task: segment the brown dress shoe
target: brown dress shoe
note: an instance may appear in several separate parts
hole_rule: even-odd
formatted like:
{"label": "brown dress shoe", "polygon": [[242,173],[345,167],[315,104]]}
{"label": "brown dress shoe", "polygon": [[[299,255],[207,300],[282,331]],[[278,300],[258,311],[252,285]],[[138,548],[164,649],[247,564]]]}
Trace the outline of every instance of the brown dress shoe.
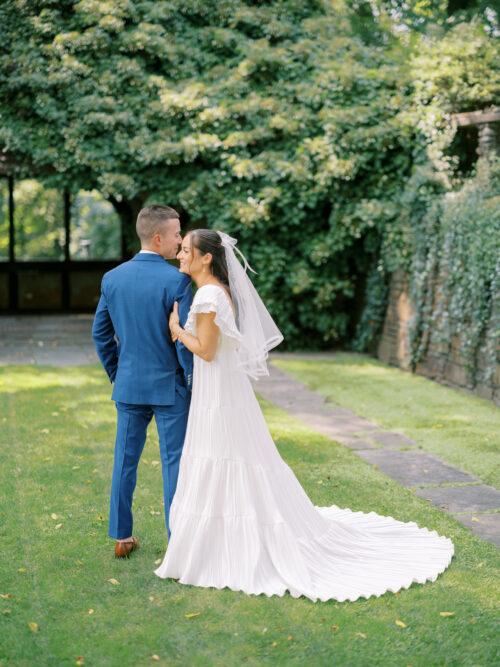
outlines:
{"label": "brown dress shoe", "polygon": [[133,537],[131,541],[124,542],[116,541],[115,546],[115,558],[128,558],[131,552],[139,548],[139,542],[137,538]]}

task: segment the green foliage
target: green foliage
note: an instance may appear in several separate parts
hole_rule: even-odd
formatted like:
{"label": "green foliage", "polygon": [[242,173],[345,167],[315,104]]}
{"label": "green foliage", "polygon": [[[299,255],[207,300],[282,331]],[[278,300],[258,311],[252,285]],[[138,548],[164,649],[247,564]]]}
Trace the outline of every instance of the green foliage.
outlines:
{"label": "green foliage", "polygon": [[482,370],[478,365],[479,353],[483,353],[484,382],[490,382],[493,371],[498,363],[497,354],[500,332],[500,310],[498,300],[500,290],[500,158],[489,160],[479,160],[477,173],[460,190],[437,196],[423,216],[419,216],[414,227],[414,253],[411,266],[411,296],[416,309],[416,316],[411,327],[411,339],[414,365],[423,358],[431,340],[440,346],[444,354],[448,354],[453,345],[457,345],[468,372],[470,385],[474,386]]}
{"label": "green foliage", "polygon": [[400,29],[404,29],[426,33],[430,32],[437,27],[447,29],[456,25],[461,22],[466,22],[475,19],[479,19],[489,33],[493,35],[498,32],[498,14],[491,0],[373,0],[372,6],[376,8],[376,12],[383,12],[388,14]]}
{"label": "green foliage", "polygon": [[97,191],[85,192],[81,191],[73,198],[71,210],[71,230],[70,257],[78,259],[116,259],[120,258],[121,249],[120,244],[120,219],[110,203],[104,200]]}
{"label": "green foliage", "polygon": [[14,194],[15,206],[14,213],[16,229],[15,244],[15,250],[16,258],[27,260],[37,260],[44,259],[59,260],[63,259],[64,233],[63,222],[63,200],[60,192],[55,189],[46,189],[41,182],[33,179],[19,180],[15,185]]}
{"label": "green foliage", "polygon": [[[352,347],[357,350],[371,350],[382,325],[385,275],[400,265],[411,274],[411,294],[416,312],[411,328],[411,341],[414,365],[425,356],[432,331],[445,348],[451,344],[456,333],[460,338],[460,345],[472,385],[478,378],[480,340],[492,309],[494,267],[491,253],[498,252],[498,244],[491,233],[497,222],[490,209],[498,194],[495,166],[482,165],[481,176],[468,182],[458,171],[460,156],[452,154],[452,146],[456,131],[450,113],[456,111],[474,110],[496,103],[499,91],[499,73],[498,51],[478,21],[456,24],[445,32],[418,39],[410,63],[414,108],[404,117],[420,129],[413,146],[413,163],[411,174],[394,200],[397,213],[394,217],[385,216],[377,269],[380,273],[377,281],[373,270],[367,282],[365,309],[358,324]],[[484,380],[488,382],[497,362],[495,357],[492,324],[483,354]],[[447,299],[453,312],[451,321],[446,308],[436,308],[435,299],[436,280],[444,272],[442,306]],[[448,253],[459,253],[468,270],[462,271]],[[475,251],[483,244],[490,249],[483,257]],[[484,198],[482,214],[478,216],[478,198]],[[476,258],[472,263],[464,261],[469,256]],[[460,312],[466,316],[460,321]]]}
{"label": "green foliage", "polygon": [[9,195],[8,192],[8,185],[6,179],[0,179],[0,261],[7,260],[9,257],[9,223],[8,200]]}
{"label": "green foliage", "polygon": [[377,342],[383,326],[386,310],[389,287],[389,274],[380,269],[378,266],[374,265],[367,276],[366,293],[369,297],[367,300],[361,316],[357,324],[355,334],[350,347],[356,351],[366,351],[375,352],[375,343]]}
{"label": "green foliage", "polygon": [[[0,146],[25,165],[25,173],[38,172],[50,186],[99,191],[116,207],[131,251],[136,248],[133,226],[137,212],[146,201],[162,201],[180,209],[184,228],[209,227],[233,233],[258,273],[256,282],[291,347],[327,347],[346,339],[355,326],[360,300],[366,305],[360,319],[372,329],[356,336],[356,348],[369,348],[379,328],[384,293],[380,279],[411,254],[404,201],[405,185],[424,164],[451,188],[455,160],[446,153],[453,135],[448,112],[491,102],[495,98],[496,78],[484,76],[496,63],[491,39],[479,23],[461,23],[435,34],[399,31],[397,13],[372,11],[376,3],[313,0],[261,3],[239,0],[192,2],[93,0],[63,3],[17,0],[0,5]],[[415,11],[423,12],[428,3],[413,3]],[[366,283],[369,289],[364,298],[360,287]]]}

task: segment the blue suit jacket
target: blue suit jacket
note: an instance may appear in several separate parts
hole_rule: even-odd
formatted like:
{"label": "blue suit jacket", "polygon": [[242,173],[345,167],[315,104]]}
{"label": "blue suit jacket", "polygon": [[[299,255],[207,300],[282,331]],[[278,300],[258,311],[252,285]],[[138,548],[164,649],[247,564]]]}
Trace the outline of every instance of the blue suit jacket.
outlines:
{"label": "blue suit jacket", "polygon": [[112,399],[123,403],[151,405],[173,405],[175,401],[176,373],[178,385],[191,389],[193,360],[191,352],[180,342],[172,343],[167,322],[175,301],[179,302],[180,323],[184,325],[192,300],[191,281],[187,275],[183,274],[157,254],[139,253],[132,259],[107,272],[102,278],[101,295],[93,323],[92,334],[98,355],[113,385]]}

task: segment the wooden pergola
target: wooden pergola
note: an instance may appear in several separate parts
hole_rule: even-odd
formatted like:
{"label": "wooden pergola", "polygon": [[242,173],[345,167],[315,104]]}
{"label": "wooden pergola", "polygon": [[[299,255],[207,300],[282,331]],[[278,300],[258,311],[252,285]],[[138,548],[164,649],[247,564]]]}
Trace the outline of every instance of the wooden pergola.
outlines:
{"label": "wooden pergola", "polygon": [[[101,279],[103,274],[123,261],[123,256],[116,260],[101,260],[73,259],[70,253],[71,231],[71,195],[67,190],[61,191],[63,216],[62,225],[64,232],[63,255],[62,259],[26,260],[16,257],[15,198],[15,178],[22,178],[19,164],[8,154],[0,152],[0,178],[6,179],[8,195],[7,215],[8,219],[8,258],[4,261],[0,261],[0,312],[18,313],[69,312],[88,312],[94,310],[98,299]],[[26,165],[23,165],[22,174],[28,172]],[[37,177],[36,170],[33,170],[33,178]],[[119,253],[123,255],[123,243]]]}
{"label": "wooden pergola", "polygon": [[498,125],[495,125],[500,122],[500,108],[496,107],[490,109],[459,113],[453,114],[452,119],[458,127],[476,127],[478,131],[478,145],[476,151],[479,156],[484,157],[498,152],[499,145],[498,138]]}

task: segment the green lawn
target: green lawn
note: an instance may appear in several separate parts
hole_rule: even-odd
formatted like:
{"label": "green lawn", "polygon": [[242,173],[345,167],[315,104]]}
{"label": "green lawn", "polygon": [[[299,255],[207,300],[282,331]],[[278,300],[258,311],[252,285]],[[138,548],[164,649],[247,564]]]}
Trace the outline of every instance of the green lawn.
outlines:
{"label": "green lawn", "polygon": [[492,402],[482,399],[462,390],[446,387],[426,378],[408,373],[387,365],[369,356],[349,353],[335,353],[330,361],[323,359],[314,361],[296,358],[276,358],[272,361],[276,366],[288,372],[325,396],[331,402],[350,409],[377,424],[384,429],[397,431],[412,438],[425,450],[435,454],[444,460],[476,476],[488,484],[500,487],[500,410]]}
{"label": "green lawn", "polygon": [[[306,599],[255,597],[229,591],[188,587],[154,576],[155,561],[163,556],[166,538],[161,503],[161,476],[156,435],[152,429],[141,461],[135,505],[136,532],[144,545],[129,561],[114,560],[107,532],[108,495],[112,462],[115,416],[108,382],[98,368],[35,369],[26,367],[8,367],[0,370],[1,427],[0,508],[0,664],[4,666],[127,665],[303,665],[396,666],[471,665],[489,667],[497,661],[498,613],[498,549],[474,536],[457,522],[398,485],[340,445],[307,430],[283,412],[265,404],[266,417],[282,453],[316,505],[334,504],[411,520],[452,538],[457,551],[449,569],[434,583],[415,585],[399,593],[348,603],[313,603]],[[453,616],[441,617],[443,611],[454,612]],[[398,627],[396,619],[408,627]]]}

